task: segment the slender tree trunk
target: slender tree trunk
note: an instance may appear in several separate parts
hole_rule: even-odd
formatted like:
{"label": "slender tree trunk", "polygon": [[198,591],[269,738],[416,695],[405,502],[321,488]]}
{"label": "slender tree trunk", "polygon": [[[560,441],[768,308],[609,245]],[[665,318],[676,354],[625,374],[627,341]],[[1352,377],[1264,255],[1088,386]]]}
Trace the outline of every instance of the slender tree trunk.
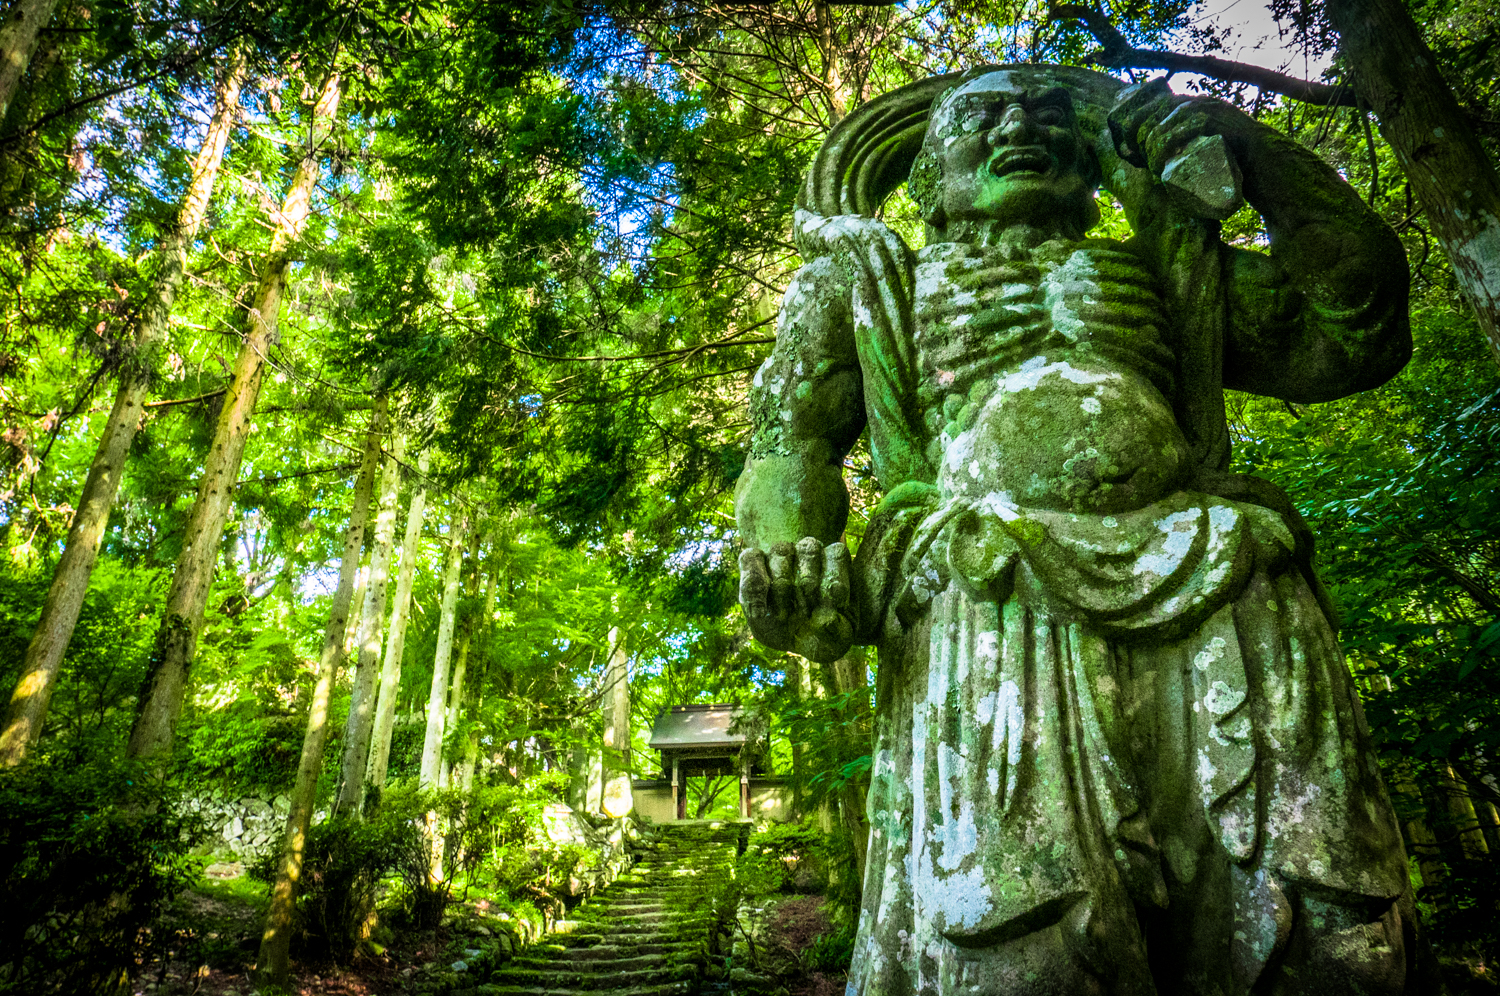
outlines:
{"label": "slender tree trunk", "polygon": [[396,435],[392,453],[387,456],[381,478],[381,492],[370,557],[369,579],[362,609],[358,640],[358,659],[344,735],[340,782],[334,811],[344,814],[359,814],[363,808],[367,767],[375,709],[376,679],[381,657],[383,623],[387,604],[389,571],[397,512],[401,462],[403,448],[401,437]]}
{"label": "slender tree trunk", "polygon": [[[476,621],[471,615],[458,630],[455,661],[452,669],[444,729],[444,734],[455,728],[462,717],[468,662]],[[469,560],[472,568],[470,579],[471,585],[478,573],[479,531],[477,527],[470,535]],[[439,763],[438,787],[451,788],[452,763],[444,756]]]}
{"label": "slender tree trunk", "polygon": [[616,625],[608,635],[613,650],[607,666],[603,722],[604,786],[602,792],[602,811],[611,818],[628,815],[633,808],[631,749],[630,702],[628,678],[628,657],[623,629]]}
{"label": "slender tree trunk", "polygon": [[469,528],[467,515],[461,508],[455,512],[451,528],[449,553],[445,571],[433,675],[427,710],[427,718],[419,781],[421,788],[433,788],[439,785],[446,702],[449,684],[449,670],[453,646],[457,600],[462,562]]}
{"label": "slender tree trunk", "polygon": [[1489,850],[1468,785],[1457,775],[1451,764],[1444,764],[1441,770],[1441,789],[1446,801],[1451,832],[1457,843],[1456,853],[1466,860],[1476,860],[1487,854]]}
{"label": "slender tree trunk", "polygon": [[329,75],[313,109],[309,142],[281,210],[249,316],[249,329],[237,357],[209,453],[205,460],[198,493],[185,533],[182,551],[178,558],[128,748],[131,757],[155,757],[168,752],[186,692],[189,670],[194,656],[224,525],[231,507],[233,493],[262,380],[266,354],[276,340],[280,306],[290,264],[286,251],[307,225],[312,192],[319,174],[319,150],[329,134],[340,98],[340,79],[336,73]]}
{"label": "slender tree trunk", "polygon": [[403,541],[394,604],[391,612],[390,629],[385,651],[367,777],[368,782],[377,789],[383,788],[386,780],[401,672],[401,665],[413,585],[415,563],[419,553],[426,498],[426,476],[429,466],[429,453],[425,448],[417,464],[417,475],[412,484],[412,491]]}
{"label": "slender tree trunk", "polygon": [[1406,5],[1399,0],[1328,0],[1327,15],[1339,34],[1339,51],[1350,68],[1355,91],[1378,117],[1381,132],[1399,156],[1403,169],[1416,194],[1489,343],[1493,357],[1500,362],[1500,175],[1487,155]]}
{"label": "slender tree trunk", "polygon": [[345,656],[344,636],[380,454],[387,402],[383,394],[378,400],[367,431],[362,466],[355,488],[339,578],[326,628],[301,757],[292,793],[284,840],[263,933],[257,970],[262,982],[284,987],[289,983],[289,950],[298,888],[328,734],[328,708],[339,667]]}
{"label": "slender tree trunk", "polygon": [[[792,809],[799,819],[803,816],[803,798],[808,777],[804,743],[796,737],[800,735],[793,730],[793,738],[790,746],[792,758],[793,780],[793,792]],[[785,687],[790,690],[792,702],[798,706],[804,700],[803,686],[804,671],[808,663],[798,655],[790,654],[785,659]]]}
{"label": "slender tree trunk", "polygon": [[188,251],[206,215],[216,177],[235,120],[248,54],[247,46],[238,46],[231,54],[216,90],[215,111],[193,166],[189,189],[179,210],[176,230],[161,246],[159,273],[136,327],[135,346],[137,358],[121,370],[116,399],[88,473],[63,553],[57,567],[0,735],[0,765],[16,766],[39,736],[59,669],[77,622],[130,447],[141,419],[150,379],[149,354],[163,341],[172,305],[185,276]]}
{"label": "slender tree trunk", "polygon": [[[863,648],[856,648],[832,665],[835,688],[840,695],[850,695],[847,706],[859,710],[863,721],[844,727],[848,746],[842,753],[847,757],[857,756],[857,751],[868,753],[873,750],[867,705],[868,691],[867,666]],[[863,883],[867,862],[869,831],[867,812],[868,780],[861,779],[846,781],[839,798],[842,822],[851,836],[854,849],[857,881]]]}
{"label": "slender tree trunk", "polygon": [[[470,627],[464,626],[457,639],[456,650],[448,694],[448,702],[444,722],[444,733],[456,728],[462,717],[462,707],[468,660],[471,644],[471,636]],[[453,765],[447,756],[442,756],[439,763],[438,788],[452,788],[451,777]]]}
{"label": "slender tree trunk", "polygon": [[[479,728],[472,724],[467,732],[464,754],[460,764],[457,779],[459,788],[466,793],[471,790],[477,763],[479,747]],[[487,637],[493,626],[498,570],[490,570],[480,631]],[[474,686],[472,713],[477,714],[482,706],[485,674],[483,670]]]}
{"label": "slender tree trunk", "polygon": [[[362,551],[362,558],[356,573],[355,586],[351,605],[362,608],[369,579],[369,564]],[[356,652],[359,626],[361,616],[359,612],[352,612],[346,622],[346,631],[343,637],[344,652],[346,656]]]}
{"label": "slender tree trunk", "polygon": [[59,0],[13,0],[0,25],[0,120],[3,120],[16,94],[36,47],[39,34],[51,18]]}

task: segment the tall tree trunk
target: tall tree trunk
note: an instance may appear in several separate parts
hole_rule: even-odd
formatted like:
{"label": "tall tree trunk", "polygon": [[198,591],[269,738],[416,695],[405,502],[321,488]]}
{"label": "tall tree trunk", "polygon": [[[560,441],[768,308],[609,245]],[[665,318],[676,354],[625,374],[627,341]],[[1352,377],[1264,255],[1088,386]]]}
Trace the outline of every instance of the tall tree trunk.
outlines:
{"label": "tall tree trunk", "polygon": [[412,491],[403,541],[394,604],[391,611],[390,627],[381,674],[380,685],[367,777],[368,783],[377,789],[383,788],[386,780],[394,721],[399,690],[402,659],[414,578],[414,566],[420,552],[420,543],[426,503],[426,476],[429,466],[429,452],[424,448],[417,465],[417,475],[412,484]]}
{"label": "tall tree trunk", "polygon": [[381,657],[383,624],[387,604],[389,571],[397,510],[403,448],[401,435],[397,434],[381,475],[381,490],[370,557],[369,577],[362,609],[358,640],[358,657],[344,734],[340,779],[334,811],[344,814],[359,814],[363,808],[366,776],[375,708],[376,679]]}
{"label": "tall tree trunk", "polygon": [[450,664],[453,646],[457,600],[462,562],[469,528],[467,513],[460,508],[455,511],[450,533],[450,547],[445,571],[433,675],[427,709],[427,719],[419,778],[421,788],[434,788],[438,786],[440,771]]}
{"label": "tall tree trunk", "polygon": [[164,340],[172,305],[185,277],[188,251],[204,220],[227,142],[235,120],[248,57],[248,46],[241,44],[231,54],[217,87],[214,113],[193,166],[190,185],[178,213],[176,230],[162,243],[158,275],[136,326],[135,359],[121,370],[115,402],[88,473],[59,562],[0,733],[0,766],[18,765],[40,733],[61,664],[78,619],[130,447],[141,419],[150,378],[149,354]]}
{"label": "tall tree trunk", "polygon": [[[460,763],[457,777],[458,787],[465,792],[471,791],[479,750],[479,729],[477,725],[471,725],[467,732],[464,754]],[[493,627],[498,569],[492,569],[489,574],[480,632],[487,636]],[[482,706],[484,682],[487,668],[478,675],[478,681],[473,682],[474,690],[471,712],[477,714]],[[487,642],[482,646],[490,646]]]}
{"label": "tall tree trunk", "polygon": [[299,766],[294,784],[275,884],[263,931],[257,970],[262,982],[285,988],[289,981],[289,951],[298,887],[328,734],[328,710],[334,684],[345,653],[344,636],[381,449],[387,403],[384,394],[377,399],[366,436],[362,466],[355,488],[339,578],[327,623]]}
{"label": "tall tree trunk", "polygon": [[[792,809],[798,818],[803,817],[803,798],[808,778],[805,743],[797,738],[801,736],[794,728],[790,748],[792,757],[793,787]],[[799,707],[804,699],[804,672],[809,663],[798,655],[788,654],[785,659],[785,687],[790,690],[792,703]]]}
{"label": "tall tree trunk", "polygon": [[633,808],[631,749],[630,702],[628,676],[628,655],[625,643],[625,632],[617,625],[610,631],[609,640],[613,649],[607,667],[604,700],[603,760],[604,768],[604,784],[602,792],[602,811],[611,818],[629,815]]}
{"label": "tall tree trunk", "polygon": [[309,141],[283,204],[249,316],[249,329],[236,359],[232,379],[224,397],[214,439],[205,461],[195,504],[190,515],[151,659],[151,666],[127,749],[131,757],[157,757],[169,750],[187,688],[187,681],[211,584],[217,549],[228,513],[261,384],[266,354],[275,341],[281,301],[291,260],[285,252],[306,226],[313,189],[319,174],[319,152],[331,130],[341,94],[338,73],[328,75],[313,109]]}
{"label": "tall tree trunk", "polygon": [[1446,80],[1406,5],[1399,0],[1328,0],[1326,13],[1339,34],[1339,51],[1350,68],[1355,92],[1376,113],[1381,131],[1397,155],[1489,343],[1494,358],[1500,362],[1500,178]]}
{"label": "tall tree trunk", "polygon": [[4,119],[36,48],[39,34],[51,18],[59,0],[14,0],[0,25],[0,122]]}
{"label": "tall tree trunk", "polygon": [[[870,754],[873,750],[869,720],[867,667],[864,648],[856,648],[832,665],[835,690],[841,695],[847,695],[846,713],[852,709],[861,716],[861,722],[845,725],[843,735],[847,745],[840,755],[847,758],[857,757],[859,752]],[[842,823],[850,834],[854,850],[857,880],[862,886],[867,862],[869,831],[867,812],[868,779],[851,780],[845,782],[839,798]]]}
{"label": "tall tree trunk", "polygon": [[[456,728],[461,718],[468,659],[471,645],[471,626],[465,625],[461,629],[457,639],[444,722],[444,734]],[[452,788],[451,777],[453,765],[446,755],[439,760],[438,788]]]}
{"label": "tall tree trunk", "polygon": [[[356,574],[352,605],[356,607],[362,607],[364,603],[365,593],[369,578],[369,564],[362,551],[361,558]],[[357,611],[350,614],[346,624],[346,631],[343,638],[344,652],[346,656],[356,652],[361,614]]]}
{"label": "tall tree trunk", "polygon": [[[444,729],[444,734],[455,728],[462,717],[467,677],[467,667],[477,620],[471,614],[458,631],[455,659],[450,680]],[[478,555],[480,543],[479,528],[470,533],[469,562],[471,566],[470,583],[478,579]],[[444,756],[439,763],[438,787],[451,788],[452,763]]]}

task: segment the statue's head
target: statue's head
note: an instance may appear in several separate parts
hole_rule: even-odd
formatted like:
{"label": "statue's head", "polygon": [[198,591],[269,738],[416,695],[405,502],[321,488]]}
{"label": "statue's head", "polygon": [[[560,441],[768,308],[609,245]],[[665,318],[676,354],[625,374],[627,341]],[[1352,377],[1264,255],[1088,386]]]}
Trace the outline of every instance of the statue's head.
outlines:
{"label": "statue's head", "polygon": [[1025,223],[1082,234],[1099,221],[1094,195],[1101,179],[1101,169],[1077,119],[1072,93],[1044,68],[1019,66],[985,71],[960,82],[937,100],[909,180],[909,192],[920,208],[931,233],[940,237],[955,222]]}

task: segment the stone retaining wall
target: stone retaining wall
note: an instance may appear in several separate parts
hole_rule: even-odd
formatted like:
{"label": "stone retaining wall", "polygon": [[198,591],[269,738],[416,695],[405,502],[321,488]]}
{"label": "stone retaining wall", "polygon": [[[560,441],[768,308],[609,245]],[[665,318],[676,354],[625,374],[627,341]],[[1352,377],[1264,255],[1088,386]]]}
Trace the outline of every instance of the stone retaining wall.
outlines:
{"label": "stone retaining wall", "polygon": [[204,796],[188,800],[187,809],[202,816],[209,828],[209,836],[194,851],[199,854],[232,856],[237,859],[250,859],[256,856],[284,830],[290,803],[289,797],[283,793],[269,800],[248,796],[235,796],[216,790]]}

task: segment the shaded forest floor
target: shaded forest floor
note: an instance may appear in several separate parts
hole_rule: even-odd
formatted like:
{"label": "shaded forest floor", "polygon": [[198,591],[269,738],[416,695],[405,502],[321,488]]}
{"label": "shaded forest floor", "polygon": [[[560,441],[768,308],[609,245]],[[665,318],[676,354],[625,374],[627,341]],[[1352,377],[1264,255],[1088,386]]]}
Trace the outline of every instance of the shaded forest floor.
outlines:
{"label": "shaded forest floor", "polygon": [[[184,895],[177,937],[164,961],[159,955],[147,963],[133,990],[136,996],[247,996],[255,992],[249,972],[257,956],[267,901],[265,886],[242,875],[226,874],[240,870],[235,866],[210,866],[205,882]],[[446,929],[395,935],[380,955],[362,955],[348,965],[293,959],[290,992],[302,996],[377,996],[435,991],[424,977],[439,965],[446,965],[450,938]]]}

